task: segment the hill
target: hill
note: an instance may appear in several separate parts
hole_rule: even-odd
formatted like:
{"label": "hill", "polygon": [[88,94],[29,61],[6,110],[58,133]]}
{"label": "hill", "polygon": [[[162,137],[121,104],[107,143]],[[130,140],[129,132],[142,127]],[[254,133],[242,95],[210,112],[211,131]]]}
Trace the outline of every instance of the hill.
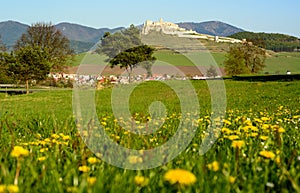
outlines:
{"label": "hill", "polygon": [[231,25],[218,21],[210,21],[206,22],[196,23],[192,22],[188,22],[176,23],[180,26],[179,27],[185,28],[189,30],[193,30],[201,34],[206,34],[216,36],[229,36],[236,33],[244,31],[244,30],[241,29]]}
{"label": "hill", "polygon": [[[105,32],[110,32],[112,33],[118,30],[122,29],[122,27],[111,29],[107,28],[103,28],[97,29],[81,25],[68,23],[64,22],[65,23],[60,23],[54,26],[58,29],[70,40],[71,47],[75,50],[76,53],[79,53],[87,51],[92,47],[98,42]],[[23,33],[25,33],[29,25],[28,25],[13,21],[8,21],[4,22],[0,22],[0,32],[1,38],[3,42],[8,48],[12,48],[16,41],[20,38]]]}
{"label": "hill", "polygon": [[28,27],[29,26],[15,21],[7,21],[5,22],[0,22],[0,32],[1,38],[4,44],[8,47],[10,47],[14,45],[15,43],[21,36],[26,30]]}
{"label": "hill", "polygon": [[232,35],[230,37],[242,40],[242,39],[246,39],[256,45],[265,48],[269,50],[272,50],[276,52],[288,52],[299,51],[300,49],[300,40],[296,37],[291,36],[283,34],[273,33],[263,33],[265,32],[257,33],[245,31],[244,32],[240,32]]}

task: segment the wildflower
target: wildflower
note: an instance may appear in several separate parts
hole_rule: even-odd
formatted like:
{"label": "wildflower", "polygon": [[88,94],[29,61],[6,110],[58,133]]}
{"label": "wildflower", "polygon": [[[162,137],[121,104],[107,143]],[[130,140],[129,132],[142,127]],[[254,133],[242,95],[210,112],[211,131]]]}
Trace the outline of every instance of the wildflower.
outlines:
{"label": "wildflower", "polygon": [[11,193],[18,193],[19,191],[19,187],[16,185],[8,185],[7,188],[8,192]]}
{"label": "wildflower", "polygon": [[173,184],[177,183],[181,185],[189,185],[195,183],[197,179],[196,180],[196,176],[192,173],[186,170],[180,169],[171,169],[173,170],[169,170],[164,176],[164,179],[170,183]]}
{"label": "wildflower", "polygon": [[84,173],[88,172],[90,169],[88,166],[80,166],[79,168],[79,172],[80,171]]}
{"label": "wildflower", "polygon": [[235,148],[239,148],[239,149],[244,146],[245,146],[245,142],[242,140],[235,140],[237,141],[232,141],[232,147]]}
{"label": "wildflower", "polygon": [[261,120],[264,121],[269,121],[271,119],[267,117],[261,117]]}
{"label": "wildflower", "polygon": [[70,136],[66,135],[64,135],[63,134],[62,139],[66,141],[69,140],[70,140]]}
{"label": "wildflower", "polygon": [[231,125],[232,123],[229,121],[225,119],[223,122],[223,123],[227,125]]}
{"label": "wildflower", "polygon": [[4,193],[6,190],[6,185],[0,185],[0,193]]}
{"label": "wildflower", "polygon": [[143,159],[141,157],[137,156],[130,156],[129,158],[129,162],[132,163],[142,163],[143,161]]}
{"label": "wildflower", "polygon": [[44,155],[43,157],[39,157],[38,160],[38,161],[42,161],[41,162],[47,159],[46,158]]}
{"label": "wildflower", "polygon": [[141,187],[143,187],[147,185],[148,185],[149,179],[145,177],[141,176],[135,176],[134,180],[135,184]]}
{"label": "wildflower", "polygon": [[251,133],[251,137],[255,137],[258,136],[258,133],[254,132],[255,133]]}
{"label": "wildflower", "polygon": [[208,169],[211,170],[215,171],[215,172],[219,170],[219,163],[217,161],[213,161],[213,162],[207,165]]}
{"label": "wildflower", "polygon": [[93,186],[96,182],[97,181],[96,177],[89,177],[88,176],[87,181],[90,186]]}
{"label": "wildflower", "polygon": [[228,176],[230,177],[228,179],[231,184],[233,184],[235,182],[236,178],[232,176]]}
{"label": "wildflower", "polygon": [[239,136],[235,135],[232,135],[228,136],[229,141],[230,140],[234,140],[239,139]]}
{"label": "wildflower", "polygon": [[51,137],[55,139],[58,139],[60,136],[57,134],[52,134]]}
{"label": "wildflower", "polygon": [[268,136],[260,136],[260,139],[265,141],[266,140],[268,139]]}
{"label": "wildflower", "polygon": [[47,149],[49,148],[41,148],[40,151],[42,153],[49,150]]}
{"label": "wildflower", "polygon": [[275,154],[273,152],[264,150],[262,151],[260,151],[259,154],[260,155],[263,157],[271,159],[274,159],[275,158]]}
{"label": "wildflower", "polygon": [[12,152],[11,151],[11,156],[14,157],[27,156],[29,155],[29,151],[28,150],[23,148],[24,147],[19,146],[15,146]]}
{"label": "wildflower", "polygon": [[88,163],[93,164],[95,164],[99,162],[99,160],[95,157],[92,157],[88,158]]}

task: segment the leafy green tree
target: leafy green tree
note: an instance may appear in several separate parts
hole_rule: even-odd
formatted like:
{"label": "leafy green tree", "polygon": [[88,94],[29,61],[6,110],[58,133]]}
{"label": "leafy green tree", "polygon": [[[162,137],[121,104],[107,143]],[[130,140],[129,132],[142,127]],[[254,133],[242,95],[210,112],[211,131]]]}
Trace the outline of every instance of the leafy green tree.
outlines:
{"label": "leafy green tree", "polygon": [[26,83],[26,87],[27,95],[29,92],[29,82],[33,80],[44,80],[49,73],[51,68],[49,57],[50,57],[49,53],[48,53],[47,49],[44,49],[37,46],[24,46],[26,47],[22,47],[15,52],[15,60],[14,62],[9,64],[9,71],[11,74],[16,80],[23,81]]}
{"label": "leafy green tree", "polygon": [[5,84],[9,83],[13,83],[13,80],[14,81],[12,76],[10,76],[9,71],[9,64],[14,63],[15,63],[15,58],[12,53],[2,52],[0,52],[0,83],[4,83]]}
{"label": "leafy green tree", "polygon": [[153,74],[151,70],[153,61],[157,59],[153,56],[154,52],[154,48],[146,45],[142,44],[140,37],[140,30],[132,24],[129,28],[115,33],[114,34],[106,33],[104,35],[101,42],[98,46],[96,52],[100,54],[104,54],[108,56],[108,60],[111,66],[111,67],[120,66],[120,68],[125,68],[129,75],[129,80],[131,80],[131,76],[133,68],[140,65],[146,69],[148,76]]}
{"label": "leafy green tree", "polygon": [[65,65],[67,61],[72,55],[74,51],[70,47],[70,43],[68,39],[64,36],[63,36],[61,32],[52,25],[45,23],[37,23],[29,27],[27,31],[21,37],[16,43],[14,49],[17,51],[25,47],[29,46],[34,47],[38,46],[41,49],[45,51],[49,54],[48,58],[51,65],[51,69],[54,71],[58,71],[62,70]]}
{"label": "leafy green tree", "polygon": [[227,57],[224,63],[225,63],[225,70],[228,76],[229,75],[233,75],[246,74],[250,73],[252,74],[257,73],[265,67],[264,63],[266,58],[266,54],[264,49],[258,47],[253,45],[252,43],[247,42],[240,44],[236,44],[230,47],[230,49],[226,57]]}

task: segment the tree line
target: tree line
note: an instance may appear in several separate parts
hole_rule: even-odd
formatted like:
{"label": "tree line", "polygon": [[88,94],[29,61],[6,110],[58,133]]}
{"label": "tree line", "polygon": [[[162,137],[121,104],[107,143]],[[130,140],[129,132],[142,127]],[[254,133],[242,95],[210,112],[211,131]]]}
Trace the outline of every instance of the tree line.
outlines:
{"label": "tree line", "polygon": [[[74,52],[70,47],[70,41],[57,29],[53,25],[45,23],[36,23],[29,27],[25,33],[19,39],[14,46],[13,51],[8,52],[0,37],[0,83],[25,83],[27,92],[29,92],[29,82],[33,80],[44,80],[50,72],[59,72],[63,70],[68,60],[72,57]],[[148,76],[152,76],[151,69],[152,65],[156,58],[153,55],[155,49],[142,43],[140,37],[140,30],[132,24],[128,29],[121,30],[113,34],[105,33],[100,42],[96,51],[99,54],[105,54],[108,58],[107,60],[112,67],[118,66],[127,70],[129,74],[129,82],[130,80],[132,71],[134,67],[140,65],[146,69]]]}
{"label": "tree line", "polygon": [[246,40],[251,42],[255,45],[265,49],[270,50],[277,52],[288,52],[299,51],[300,49],[300,40],[296,37],[291,36],[283,34],[273,33],[259,33],[249,32],[245,31],[247,32],[241,32],[231,35],[230,37],[242,40],[242,39],[246,39]]}

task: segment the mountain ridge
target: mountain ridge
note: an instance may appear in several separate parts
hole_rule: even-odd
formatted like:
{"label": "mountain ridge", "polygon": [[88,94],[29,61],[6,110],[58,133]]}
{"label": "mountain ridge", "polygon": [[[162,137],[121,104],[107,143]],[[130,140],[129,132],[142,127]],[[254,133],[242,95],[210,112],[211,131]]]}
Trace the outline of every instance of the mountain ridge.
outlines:
{"label": "mountain ridge", "polygon": [[[106,32],[114,33],[114,32],[125,28],[124,27],[110,28],[98,28],[98,29],[79,24],[66,22],[62,22],[54,25],[54,26],[61,31],[63,35],[67,37],[70,41],[71,46],[75,51],[77,53],[86,52],[98,42],[104,34]],[[180,27],[195,31],[198,33],[216,36],[230,36],[237,33],[242,32],[246,32],[242,29],[234,26],[220,21],[207,21],[203,22],[177,22],[176,24]],[[2,42],[10,49],[12,48],[15,43],[27,29],[30,26],[17,21],[10,20],[6,21],[0,22],[0,34]],[[136,25],[140,27],[143,25]]]}

